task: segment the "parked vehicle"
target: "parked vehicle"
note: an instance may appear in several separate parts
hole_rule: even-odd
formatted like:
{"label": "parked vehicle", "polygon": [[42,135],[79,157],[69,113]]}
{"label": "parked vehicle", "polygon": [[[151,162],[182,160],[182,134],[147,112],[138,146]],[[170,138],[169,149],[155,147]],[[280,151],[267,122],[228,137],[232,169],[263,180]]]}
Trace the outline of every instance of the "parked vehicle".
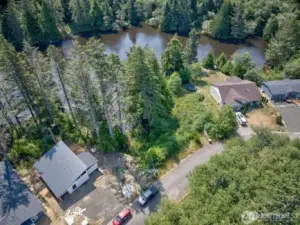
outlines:
{"label": "parked vehicle", "polygon": [[236,116],[238,121],[242,126],[246,126],[247,125],[247,121],[243,114],[240,112],[236,112]]}
{"label": "parked vehicle", "polygon": [[183,84],[183,87],[187,90],[191,92],[193,92],[197,91],[197,88],[194,84],[190,83],[185,83],[187,84]]}
{"label": "parked vehicle", "polygon": [[115,218],[112,223],[114,225],[121,225],[125,223],[123,222],[126,222],[131,216],[132,215],[130,209],[124,209],[123,211],[118,214]]}
{"label": "parked vehicle", "polygon": [[152,186],[139,197],[138,201],[141,206],[144,206],[148,201],[154,197],[159,190],[158,189],[158,188],[154,185]]}

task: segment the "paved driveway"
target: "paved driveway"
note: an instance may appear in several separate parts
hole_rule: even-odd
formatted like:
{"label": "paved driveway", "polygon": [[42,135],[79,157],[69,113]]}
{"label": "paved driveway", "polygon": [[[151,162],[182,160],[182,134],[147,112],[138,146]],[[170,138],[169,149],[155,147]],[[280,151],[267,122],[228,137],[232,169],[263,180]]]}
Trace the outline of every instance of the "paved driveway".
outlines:
{"label": "paved driveway", "polygon": [[300,107],[294,107],[288,106],[290,107],[277,107],[277,108],[281,114],[284,121],[287,126],[288,131],[291,132],[300,132]]}
{"label": "paved driveway", "polygon": [[74,210],[77,206],[84,210],[83,215],[87,217],[93,221],[97,221],[102,222],[105,224],[125,207],[125,203],[124,199],[111,185],[108,181],[106,175],[101,176],[102,174],[98,171],[96,171],[91,174],[91,178],[89,179],[87,184],[85,184],[73,193],[67,196],[61,204],[61,207],[65,210]]}
{"label": "paved driveway", "polygon": [[248,126],[242,126],[240,124],[237,130],[238,135],[242,137],[245,140],[247,140],[251,138],[251,137],[254,133],[252,129]]}
{"label": "paved driveway", "polygon": [[209,161],[210,157],[222,152],[223,150],[223,144],[219,143],[214,143],[216,144],[206,146],[189,156],[185,159],[176,167],[172,170],[163,176],[157,183],[160,186],[161,192],[153,199],[144,208],[140,207],[136,200],[132,203],[131,208],[133,215],[132,219],[126,224],[131,225],[143,225],[146,217],[156,210],[160,202],[163,197],[167,197],[172,200],[177,201],[181,199],[187,191],[188,187],[188,174],[197,166],[205,163]]}

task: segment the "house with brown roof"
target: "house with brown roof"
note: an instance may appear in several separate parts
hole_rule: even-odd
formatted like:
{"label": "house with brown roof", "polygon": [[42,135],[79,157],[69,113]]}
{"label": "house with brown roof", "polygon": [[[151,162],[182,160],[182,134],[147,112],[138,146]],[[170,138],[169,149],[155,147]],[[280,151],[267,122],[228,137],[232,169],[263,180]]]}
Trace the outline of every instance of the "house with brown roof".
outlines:
{"label": "house with brown roof", "polygon": [[232,77],[224,82],[216,83],[211,86],[210,90],[210,94],[212,95],[219,105],[223,106],[224,105],[228,105],[232,106],[235,111],[239,111],[240,110],[247,105],[253,106],[258,104],[261,99],[261,95],[259,89],[255,83],[247,80],[243,80],[237,77]]}

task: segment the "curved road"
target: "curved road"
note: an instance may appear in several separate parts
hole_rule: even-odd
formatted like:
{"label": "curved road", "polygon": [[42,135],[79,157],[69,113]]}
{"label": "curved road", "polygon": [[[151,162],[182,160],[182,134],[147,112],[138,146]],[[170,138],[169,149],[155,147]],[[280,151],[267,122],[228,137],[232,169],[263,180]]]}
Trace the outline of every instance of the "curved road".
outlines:
{"label": "curved road", "polygon": [[145,218],[155,211],[160,202],[162,198],[166,197],[171,200],[178,201],[184,196],[188,188],[188,176],[191,171],[197,166],[205,163],[209,161],[210,157],[220,153],[223,151],[223,144],[219,143],[214,144],[205,146],[189,156],[183,160],[173,169],[164,175],[157,183],[161,191],[144,207],[140,207],[136,199],[131,205],[131,210],[133,215],[131,219],[125,224],[130,225],[143,225]]}

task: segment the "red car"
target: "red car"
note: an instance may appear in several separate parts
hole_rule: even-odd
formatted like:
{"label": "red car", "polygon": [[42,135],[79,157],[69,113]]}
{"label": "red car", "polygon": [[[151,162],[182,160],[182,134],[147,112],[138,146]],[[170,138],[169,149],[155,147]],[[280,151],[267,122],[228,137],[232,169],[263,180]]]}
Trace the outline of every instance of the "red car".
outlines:
{"label": "red car", "polygon": [[112,223],[114,225],[121,225],[127,220],[131,217],[131,213],[130,209],[124,209],[123,211],[118,214],[115,218]]}

